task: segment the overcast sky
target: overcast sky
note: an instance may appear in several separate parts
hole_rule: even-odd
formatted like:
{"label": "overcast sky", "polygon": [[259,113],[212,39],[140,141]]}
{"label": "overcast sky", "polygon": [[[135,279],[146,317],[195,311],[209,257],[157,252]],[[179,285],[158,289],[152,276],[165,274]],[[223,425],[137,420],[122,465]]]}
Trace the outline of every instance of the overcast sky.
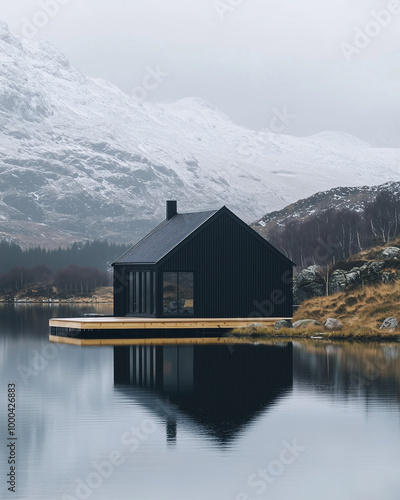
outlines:
{"label": "overcast sky", "polygon": [[[400,145],[400,0],[119,0],[2,0],[0,16],[14,32],[48,40],[65,53],[74,65],[90,76],[106,78],[125,91],[149,100],[168,101],[190,96],[201,97],[221,109],[236,122],[254,129],[271,128],[276,114],[287,109],[282,132],[302,136],[326,130],[337,130],[349,132],[380,145]],[[140,91],[149,73],[149,69],[158,73],[159,84],[144,92]],[[46,21],[43,11],[50,8],[58,10]]]}

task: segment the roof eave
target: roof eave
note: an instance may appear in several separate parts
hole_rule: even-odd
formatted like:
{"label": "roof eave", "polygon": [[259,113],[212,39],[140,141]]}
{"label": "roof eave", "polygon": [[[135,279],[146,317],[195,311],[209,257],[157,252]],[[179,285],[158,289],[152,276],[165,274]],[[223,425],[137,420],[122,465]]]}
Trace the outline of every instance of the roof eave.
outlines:
{"label": "roof eave", "polygon": [[157,265],[157,262],[136,262],[138,261],[133,262],[127,261],[123,261],[125,262],[115,262],[111,264],[112,266],[123,265],[131,265],[133,266],[138,265],[142,266],[145,265],[149,266],[153,266]]}

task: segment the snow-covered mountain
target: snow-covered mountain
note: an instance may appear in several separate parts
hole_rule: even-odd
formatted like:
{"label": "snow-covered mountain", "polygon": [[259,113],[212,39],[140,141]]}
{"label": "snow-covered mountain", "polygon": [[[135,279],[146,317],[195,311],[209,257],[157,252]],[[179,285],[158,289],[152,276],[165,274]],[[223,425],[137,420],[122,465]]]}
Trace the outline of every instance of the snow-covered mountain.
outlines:
{"label": "snow-covered mountain", "polygon": [[400,198],[400,182],[389,182],[382,185],[374,186],[348,187],[342,187],[334,188],[324,192],[318,192],[309,197],[295,202],[278,211],[274,211],[267,214],[253,223],[252,227],[266,238],[276,226],[283,227],[293,221],[298,221],[302,222],[315,215],[330,209],[335,210],[341,210],[345,209],[355,212],[362,212],[366,204],[373,202],[379,192],[385,191],[393,195],[398,199]]}
{"label": "snow-covered mountain", "polygon": [[163,217],[165,199],[179,199],[178,209],[185,211],[217,208],[224,204],[248,221],[319,191],[342,185],[371,185],[400,178],[400,149],[376,149],[348,134],[328,132],[305,138],[274,134],[267,131],[256,132],[236,125],[225,115],[202,100],[189,98],[173,103],[142,103],[107,82],[90,78],[71,66],[66,58],[46,42],[23,39],[10,33],[5,23],[0,24],[0,235],[23,244],[39,244],[52,246],[84,238],[105,237],[121,241],[134,241]]}

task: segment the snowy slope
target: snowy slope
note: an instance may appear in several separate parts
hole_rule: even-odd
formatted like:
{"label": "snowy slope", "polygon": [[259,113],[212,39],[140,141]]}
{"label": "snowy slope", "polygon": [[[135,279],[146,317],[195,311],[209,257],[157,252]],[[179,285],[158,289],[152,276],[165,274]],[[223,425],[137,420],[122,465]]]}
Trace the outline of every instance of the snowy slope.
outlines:
{"label": "snowy slope", "polygon": [[316,193],[309,197],[297,201],[278,211],[274,211],[267,214],[252,224],[252,227],[268,239],[269,234],[276,226],[280,227],[284,227],[293,221],[304,221],[310,217],[328,210],[341,210],[345,209],[354,212],[362,212],[367,204],[375,201],[376,197],[379,192],[385,191],[393,195],[398,199],[400,198],[400,182],[389,182],[384,184],[376,186],[346,187],[333,188],[327,191]]}
{"label": "snowy slope", "polygon": [[164,216],[165,199],[177,198],[182,211],[217,208],[224,204],[248,221],[319,191],[342,185],[352,186],[369,185],[400,179],[400,149],[376,149],[348,134],[327,132],[307,138],[299,138],[262,131],[258,133],[236,125],[224,114],[200,99],[188,98],[169,104],[141,103],[105,81],[88,78],[69,64],[68,60],[48,43],[22,39],[10,33],[4,22],[0,25],[0,235],[27,244],[37,243],[52,246],[82,238],[106,237],[122,241],[134,241]]}

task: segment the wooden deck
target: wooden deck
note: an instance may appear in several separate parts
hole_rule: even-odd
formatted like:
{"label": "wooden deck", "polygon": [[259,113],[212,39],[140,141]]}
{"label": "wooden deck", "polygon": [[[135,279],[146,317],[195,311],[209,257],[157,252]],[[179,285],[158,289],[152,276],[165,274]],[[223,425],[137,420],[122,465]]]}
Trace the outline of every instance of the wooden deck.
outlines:
{"label": "wooden deck", "polygon": [[286,319],[292,320],[292,318],[209,318],[138,318],[116,317],[90,317],[88,318],[57,318],[51,319],[49,323],[50,327],[84,331],[85,330],[107,330],[164,329],[230,329],[248,326],[253,323],[258,323],[267,326],[273,326],[277,320]]}
{"label": "wooden deck", "polygon": [[238,343],[237,339],[226,337],[227,332],[235,328],[248,326],[253,323],[257,323],[267,326],[273,326],[277,320],[290,318],[204,318],[137,318],[115,317],[87,317],[83,318],[56,318],[49,320],[50,330],[49,341],[81,346],[105,346],[181,344],[221,344]]}

